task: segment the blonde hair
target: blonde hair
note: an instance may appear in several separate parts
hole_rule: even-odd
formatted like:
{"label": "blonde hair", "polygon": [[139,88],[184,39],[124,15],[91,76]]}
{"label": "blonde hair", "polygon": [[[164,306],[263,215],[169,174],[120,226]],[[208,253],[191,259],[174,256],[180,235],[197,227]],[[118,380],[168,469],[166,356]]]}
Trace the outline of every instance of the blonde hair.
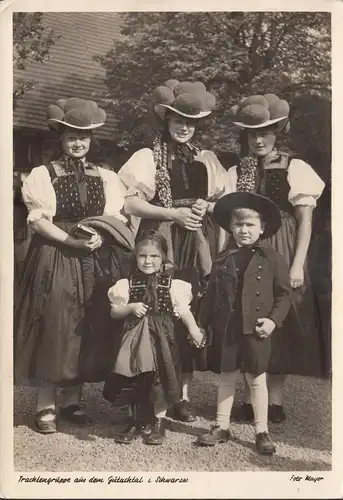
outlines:
{"label": "blonde hair", "polygon": [[230,225],[234,217],[235,218],[239,220],[243,220],[248,217],[258,217],[261,223],[261,226],[263,230],[265,227],[265,222],[261,214],[255,210],[250,208],[244,207],[237,207],[232,210],[232,211],[230,215]]}

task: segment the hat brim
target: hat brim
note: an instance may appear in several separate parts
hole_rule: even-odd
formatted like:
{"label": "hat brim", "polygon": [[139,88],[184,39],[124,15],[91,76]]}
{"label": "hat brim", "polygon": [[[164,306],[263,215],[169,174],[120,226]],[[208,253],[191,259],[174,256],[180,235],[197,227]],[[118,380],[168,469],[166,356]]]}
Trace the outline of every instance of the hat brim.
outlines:
{"label": "hat brim", "polygon": [[219,225],[228,232],[230,232],[230,222],[232,211],[237,208],[245,208],[253,210],[259,213],[265,223],[265,228],[263,234],[261,235],[261,239],[269,238],[277,232],[281,224],[281,215],[278,206],[271,200],[263,196],[254,193],[246,192],[235,192],[224,196],[218,200],[214,207],[213,214],[214,218]]}
{"label": "hat brim", "polygon": [[154,107],[155,112],[156,112],[161,119],[165,119],[166,110],[168,109],[180,115],[181,116],[188,118],[195,119],[203,118],[211,114],[212,111],[208,110],[209,111],[202,111],[196,114],[197,115],[192,115],[184,113],[173,107],[169,105],[160,104],[156,104]]}
{"label": "hat brim", "polygon": [[282,116],[284,117],[277,118],[264,122],[261,124],[253,125],[249,125],[245,123],[241,122],[233,122],[235,125],[241,128],[248,129],[253,129],[264,128],[279,122],[288,118],[288,116]]}
{"label": "hat brim", "polygon": [[92,130],[100,127],[104,125],[104,122],[100,123],[93,124],[86,126],[77,126],[61,120],[51,118],[47,120],[49,125],[56,129],[58,129],[58,124],[61,124],[69,128],[71,128],[81,130]]}

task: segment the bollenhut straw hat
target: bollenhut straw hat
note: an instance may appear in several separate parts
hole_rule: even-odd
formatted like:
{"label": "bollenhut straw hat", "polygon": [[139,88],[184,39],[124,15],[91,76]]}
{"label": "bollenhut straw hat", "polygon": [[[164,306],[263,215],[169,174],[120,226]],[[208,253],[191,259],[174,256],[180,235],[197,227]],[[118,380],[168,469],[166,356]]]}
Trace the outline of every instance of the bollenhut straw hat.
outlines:
{"label": "bollenhut straw hat", "polygon": [[254,129],[266,127],[274,125],[276,129],[288,132],[289,126],[289,122],[288,118],[290,110],[289,105],[285,100],[282,100],[273,94],[266,94],[264,95],[254,95],[243,99],[236,105],[231,108],[231,114],[235,120],[233,123],[239,127],[245,129]]}
{"label": "bollenhut straw hat", "polygon": [[60,99],[56,101],[56,104],[53,104],[48,107],[48,126],[56,130],[59,130],[59,126],[62,125],[72,128],[82,130],[92,130],[104,125],[106,118],[106,112],[101,108],[94,101],[77,98],[71,98],[67,99]]}
{"label": "bollenhut straw hat", "polygon": [[198,119],[208,116],[214,108],[216,103],[215,96],[207,91],[205,85],[200,81],[193,82],[187,81],[181,82],[172,79],[167,81],[163,86],[159,86],[155,91],[152,97],[154,112],[164,121],[168,109],[186,118]]}

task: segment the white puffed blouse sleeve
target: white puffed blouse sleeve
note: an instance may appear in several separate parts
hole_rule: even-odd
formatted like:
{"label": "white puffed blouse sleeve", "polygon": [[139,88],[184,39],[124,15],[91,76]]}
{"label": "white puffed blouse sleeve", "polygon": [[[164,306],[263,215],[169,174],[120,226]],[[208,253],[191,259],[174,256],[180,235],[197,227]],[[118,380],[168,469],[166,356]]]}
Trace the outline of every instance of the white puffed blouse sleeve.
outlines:
{"label": "white puffed blouse sleeve", "polygon": [[290,188],[288,199],[293,206],[301,205],[313,207],[316,207],[317,201],[321,195],[324,188],[325,184],[309,164],[299,159],[292,159],[288,168],[288,174],[287,178]]}
{"label": "white puffed blouse sleeve", "polygon": [[128,304],[129,300],[129,283],[128,279],[119,279],[115,284],[115,285],[110,288],[108,292],[108,297],[110,301],[111,305],[115,305],[124,306]]}
{"label": "white puffed blouse sleeve", "polygon": [[23,183],[22,192],[23,200],[27,208],[29,213],[27,218],[28,222],[34,222],[39,220],[44,217],[50,221],[52,221],[56,213],[56,196],[51,181],[49,173],[45,165],[40,165],[42,166],[34,167]]}
{"label": "white puffed blouse sleeve", "polygon": [[127,221],[126,217],[123,215],[122,211],[126,194],[126,189],[119,177],[116,173],[110,170],[105,169],[101,167],[98,167],[99,172],[103,182],[105,201],[104,215],[112,215],[116,217],[126,223]]}
{"label": "white puffed blouse sleeve", "polygon": [[137,196],[149,202],[154,198],[156,190],[155,181],[156,167],[153,156],[153,151],[147,147],[134,153],[131,157],[122,167],[119,171],[118,174],[122,182],[126,188],[126,197],[133,196]]}
{"label": "white puffed blouse sleeve", "polygon": [[237,166],[234,166],[229,168],[227,172],[225,174],[225,194],[229,194],[237,191]]}
{"label": "white puffed blouse sleeve", "polygon": [[170,297],[173,309],[174,314],[180,318],[185,312],[189,310],[191,301],[193,297],[191,284],[182,280],[174,279],[171,284],[170,291]]}

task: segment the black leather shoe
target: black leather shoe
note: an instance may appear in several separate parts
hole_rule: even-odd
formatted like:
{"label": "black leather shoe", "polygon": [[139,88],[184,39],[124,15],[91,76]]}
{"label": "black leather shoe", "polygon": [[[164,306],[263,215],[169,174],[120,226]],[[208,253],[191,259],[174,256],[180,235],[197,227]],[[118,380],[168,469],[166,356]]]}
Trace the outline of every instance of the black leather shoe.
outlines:
{"label": "black leather shoe", "polygon": [[75,425],[82,427],[88,426],[92,425],[92,419],[81,409],[79,405],[73,404],[75,405],[70,405],[66,407],[60,407],[60,415],[63,419],[67,420]]}
{"label": "black leather shoe", "polygon": [[[40,433],[45,434],[49,434],[54,433],[57,431],[56,422],[56,411],[51,408],[47,408],[40,411],[36,414],[35,420],[35,424],[36,430]],[[47,415],[52,415],[53,418],[50,420],[45,420],[41,418]]]}
{"label": "black leather shoe", "polygon": [[129,424],[127,428],[121,433],[119,435],[115,437],[115,441],[122,444],[130,444],[136,439],[139,437],[140,433],[136,426],[132,424]]}
{"label": "black leather shoe", "polygon": [[286,419],[286,415],[283,406],[279,405],[272,405],[268,407],[268,419],[270,422],[277,423],[281,423],[285,421]]}
{"label": "black leather shoe", "polygon": [[165,438],[165,432],[164,423],[162,419],[158,418],[154,418],[151,430],[151,432],[146,438],[144,441],[146,445],[162,445]]}
{"label": "black leather shoe", "polygon": [[276,452],[276,448],[269,435],[267,432],[257,433],[255,440],[257,452],[262,455],[272,455]]}
{"label": "black leather shoe", "polygon": [[231,419],[232,421],[249,423],[254,421],[254,414],[252,405],[247,403],[243,403],[242,405],[238,407],[232,408],[231,415]]}
{"label": "black leather shoe", "polygon": [[209,432],[202,435],[198,437],[198,443],[204,446],[213,446],[219,443],[224,443],[229,441],[231,436],[229,432],[229,431],[222,429],[218,426],[213,426]]}
{"label": "black leather shoe", "polygon": [[191,405],[186,399],[174,404],[173,411],[173,418],[180,421],[187,422],[192,422],[196,420],[196,413],[194,409]]}

